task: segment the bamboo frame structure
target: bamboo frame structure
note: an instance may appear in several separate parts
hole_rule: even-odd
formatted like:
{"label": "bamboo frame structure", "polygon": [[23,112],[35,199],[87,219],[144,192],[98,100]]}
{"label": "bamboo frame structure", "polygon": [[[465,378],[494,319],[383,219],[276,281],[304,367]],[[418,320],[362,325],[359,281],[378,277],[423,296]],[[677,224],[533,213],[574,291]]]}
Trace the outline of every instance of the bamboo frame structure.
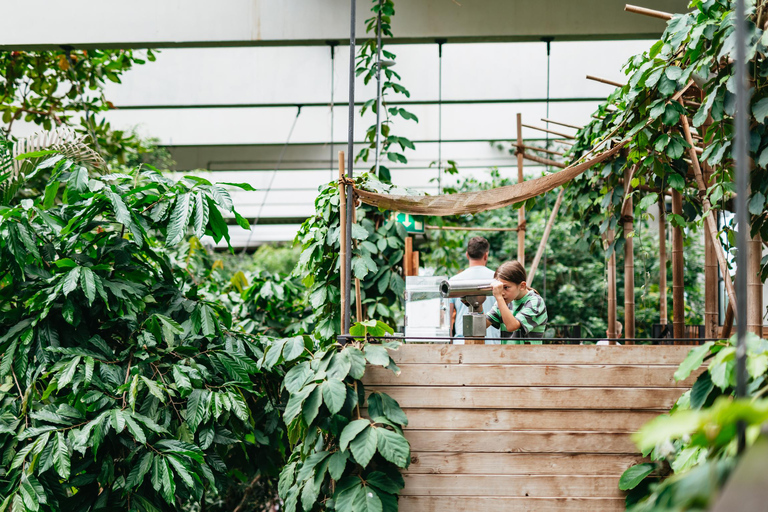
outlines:
{"label": "bamboo frame structure", "polygon": [[458,231],[476,231],[499,232],[505,232],[518,231],[518,228],[514,228],[494,227],[473,227],[451,226],[444,226],[426,225],[424,229],[433,230]]}
{"label": "bamboo frame structure", "polygon": [[666,266],[667,260],[667,254],[666,243],[667,239],[666,226],[666,201],[663,195],[659,195],[658,205],[659,209],[658,225],[659,233],[659,282],[660,304],[660,324],[665,327],[668,323],[667,290],[667,270]]}
{"label": "bamboo frame structure", "polygon": [[550,119],[545,118],[541,118],[541,121],[548,123],[556,124],[562,126],[579,130],[583,129],[585,127],[564,123]]}
{"label": "bamboo frame structure", "polygon": [[566,164],[561,163],[554,160],[533,155],[527,153],[523,153],[523,157],[528,160],[536,162],[545,165],[547,165],[559,168],[567,168]]}
{"label": "bamboo frame structure", "polygon": [[[673,296],[673,319],[674,339],[685,338],[684,300],[684,277],[683,232],[682,228],[675,225],[672,229],[672,274],[673,284],[672,288]],[[682,215],[682,196],[680,192],[673,189],[672,198],[672,213],[676,215]]]}
{"label": "bamboo frame structure", "polygon": [[601,83],[617,87],[624,87],[625,84],[624,84],[607,79],[602,78],[591,75],[586,75],[587,80],[592,80]]}
{"label": "bamboo frame structure", "polygon": [[558,211],[563,199],[565,190],[563,187],[558,195],[547,223],[538,248],[530,269],[527,276],[527,282],[528,286],[532,286],[537,268],[543,256],[549,236],[553,227]]}
{"label": "bamboo frame structure", "polygon": [[705,194],[707,190],[698,158],[694,148],[687,116],[681,114],[680,118],[685,139],[691,147],[688,151],[698,189],[702,197],[703,215],[707,232],[712,241],[725,285],[725,289],[734,308],[734,313],[738,315],[738,310],[736,306],[736,295],[734,286],[729,271],[724,251],[718,237],[718,231],[715,220],[711,212],[713,208],[709,200]]}
{"label": "bamboo frame structure", "polygon": [[763,285],[760,277],[762,253],[762,241],[759,233],[752,237],[750,237],[747,246],[748,253],[747,258],[747,301],[748,306],[746,314],[747,318],[747,331],[762,337],[763,319]]}
{"label": "bamboo frame structure", "polygon": [[[517,259],[524,267],[525,263],[525,207],[522,205],[518,211],[518,238]],[[522,135],[522,116],[518,112],[516,117],[517,125],[517,156],[518,178],[518,184],[524,181],[523,169],[524,163],[524,151],[522,147],[523,136]]]}
{"label": "bamboo frame structure", "polygon": [[[705,282],[704,286],[705,296],[704,318],[705,338],[713,338],[719,336],[718,293],[719,295],[718,278],[718,265],[715,242],[709,233],[705,233],[704,240],[704,247],[705,265],[704,270]],[[707,164],[702,162],[702,169],[705,186],[709,187],[712,183],[712,168]],[[711,123],[711,116],[704,125],[704,132]],[[717,219],[717,210],[712,209],[710,215]]]}
{"label": "bamboo frame structure", "polygon": [[[607,288],[608,324],[607,335],[610,340],[616,339],[617,335],[616,329],[617,323],[617,313],[616,258],[615,250],[613,250],[607,264]],[[615,233],[613,229],[607,229],[605,237],[608,247],[615,241]],[[609,344],[616,344],[616,341],[609,341]]]}
{"label": "bamboo frame structure", "polygon": [[623,230],[625,242],[624,251],[624,329],[625,337],[629,339],[635,338],[635,297],[634,264],[633,233],[634,229],[633,216],[633,200],[630,194],[632,177],[635,171],[634,167],[625,169],[624,190],[624,201],[622,209]]}
{"label": "bamboo frame structure", "polygon": [[543,148],[532,146],[524,145],[524,144],[519,147],[521,147],[528,150],[546,153],[559,156],[563,156],[565,154],[562,152],[560,152]]}
{"label": "bamboo frame structure", "polygon": [[339,207],[340,219],[340,234],[339,238],[340,244],[340,292],[341,322],[341,332],[344,332],[344,326],[347,325],[347,316],[349,312],[346,300],[346,275],[347,247],[348,243],[346,227],[347,205],[345,178],[345,155],[344,151],[338,151],[339,165],[339,185],[340,203]]}
{"label": "bamboo frame structure", "polygon": [[559,137],[563,137],[567,139],[575,139],[575,137],[571,135],[566,134],[559,132],[544,128],[526,124],[522,124],[521,126],[543,132],[559,136]]}
{"label": "bamboo frame structure", "polygon": [[672,19],[673,14],[665,12],[636,6],[630,4],[626,4],[624,10],[628,12],[645,15],[647,16],[665,20],[669,20]]}

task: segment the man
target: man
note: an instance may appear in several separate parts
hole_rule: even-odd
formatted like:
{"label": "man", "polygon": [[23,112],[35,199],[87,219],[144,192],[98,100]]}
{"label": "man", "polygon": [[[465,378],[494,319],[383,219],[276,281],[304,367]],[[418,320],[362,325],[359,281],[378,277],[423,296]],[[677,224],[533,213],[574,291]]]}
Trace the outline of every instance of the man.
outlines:
{"label": "man", "polygon": [[[473,280],[492,280],[494,276],[494,271],[486,267],[489,253],[489,243],[485,238],[478,236],[469,240],[465,254],[468,260],[468,268],[448,280],[451,282]],[[468,307],[459,299],[453,299],[450,306],[451,322],[455,329],[457,339],[454,339],[454,344],[464,344],[462,318],[468,311]],[[500,338],[499,329],[490,326],[486,331],[486,338]],[[486,300],[483,305],[483,311],[487,314],[493,307],[494,301]],[[485,344],[499,344],[500,340],[487,340]]]}
{"label": "man", "polygon": [[[616,328],[616,338],[621,338],[623,329],[623,324],[617,320],[615,324]],[[609,345],[612,343],[606,339],[605,340],[601,340],[596,343],[596,345]],[[606,333],[606,337],[610,336],[609,335],[609,331],[607,328]],[[614,344],[621,345],[618,341]]]}

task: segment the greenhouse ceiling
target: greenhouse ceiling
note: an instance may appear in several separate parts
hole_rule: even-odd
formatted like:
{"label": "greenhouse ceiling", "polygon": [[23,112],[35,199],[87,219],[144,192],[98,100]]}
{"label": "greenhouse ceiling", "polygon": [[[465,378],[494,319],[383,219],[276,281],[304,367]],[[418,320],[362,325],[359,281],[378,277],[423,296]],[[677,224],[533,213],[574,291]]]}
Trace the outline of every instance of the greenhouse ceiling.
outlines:
{"label": "greenhouse ceiling", "polygon": [[[99,4],[98,16],[122,20],[108,26],[89,22],[89,2],[82,0],[64,9],[55,1],[10,2],[15,15],[0,20],[0,48],[51,48],[64,43],[80,47],[160,47],[156,61],[133,69],[105,91],[108,98],[117,108],[106,116],[115,128],[133,129],[169,148],[180,176],[193,171],[223,182],[249,182],[258,192],[233,192],[238,210],[256,226],[250,233],[232,225],[233,244],[239,247],[292,239],[300,222],[312,214],[317,187],[337,177],[337,151],[346,149],[348,118],[348,1],[295,0],[286,2],[232,0],[224,10],[209,2],[145,2]],[[408,164],[391,164],[395,183],[432,194],[450,181],[440,174],[438,161],[456,160],[462,177],[487,177],[490,168],[498,168],[502,176],[516,177],[516,162],[508,141],[516,139],[515,115],[521,113],[526,124],[545,126],[542,117],[582,126],[597,106],[614,88],[584,78],[588,73],[619,82],[627,80],[620,69],[627,58],[648,48],[664,28],[664,21],[623,12],[624,2],[601,0],[519,2],[506,0],[469,1],[428,0],[400,3],[393,24],[396,45],[385,41],[397,55],[396,69],[411,94],[402,100],[420,121],[399,126],[398,133],[416,142],[416,150],[408,152]],[[54,13],[40,30],[28,31],[10,21],[32,9]],[[376,121],[370,112],[355,119],[355,139],[360,147],[366,128]],[[355,97],[358,105],[376,95],[375,87],[357,80]],[[685,2],[648,1],[643,7],[684,10]],[[544,167],[526,162],[526,177],[540,176]],[[547,134],[525,128],[523,138],[543,141]],[[359,21],[368,16],[369,1],[359,3]],[[548,45],[541,37],[553,37]]]}

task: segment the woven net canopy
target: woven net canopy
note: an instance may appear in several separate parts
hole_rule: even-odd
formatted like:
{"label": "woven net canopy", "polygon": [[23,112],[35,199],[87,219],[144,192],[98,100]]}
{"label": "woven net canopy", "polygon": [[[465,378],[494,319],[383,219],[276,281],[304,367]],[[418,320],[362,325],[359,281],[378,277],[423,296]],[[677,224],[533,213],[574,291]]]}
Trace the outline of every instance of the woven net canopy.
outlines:
{"label": "woven net canopy", "polygon": [[584,162],[574,164],[555,173],[513,185],[482,191],[431,196],[399,195],[383,194],[355,189],[355,193],[364,203],[389,210],[412,214],[420,214],[432,216],[448,216],[475,213],[505,207],[543,194],[569,182],[596,164],[616,154],[627,143],[624,141]]}

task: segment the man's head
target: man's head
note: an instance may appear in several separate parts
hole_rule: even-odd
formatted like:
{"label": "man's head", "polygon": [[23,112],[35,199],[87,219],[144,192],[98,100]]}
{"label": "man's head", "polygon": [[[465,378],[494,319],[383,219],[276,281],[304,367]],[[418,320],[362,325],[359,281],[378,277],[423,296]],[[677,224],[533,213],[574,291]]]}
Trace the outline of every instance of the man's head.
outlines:
{"label": "man's head", "polygon": [[471,266],[472,264],[479,265],[484,265],[487,263],[489,251],[489,243],[485,238],[478,236],[469,239],[466,254]]}
{"label": "man's head", "polygon": [[[623,326],[621,322],[617,321],[615,323],[615,329],[616,331],[615,336],[616,338],[620,338],[622,334],[623,328]],[[606,336],[609,336],[609,329],[607,329],[606,332]]]}

